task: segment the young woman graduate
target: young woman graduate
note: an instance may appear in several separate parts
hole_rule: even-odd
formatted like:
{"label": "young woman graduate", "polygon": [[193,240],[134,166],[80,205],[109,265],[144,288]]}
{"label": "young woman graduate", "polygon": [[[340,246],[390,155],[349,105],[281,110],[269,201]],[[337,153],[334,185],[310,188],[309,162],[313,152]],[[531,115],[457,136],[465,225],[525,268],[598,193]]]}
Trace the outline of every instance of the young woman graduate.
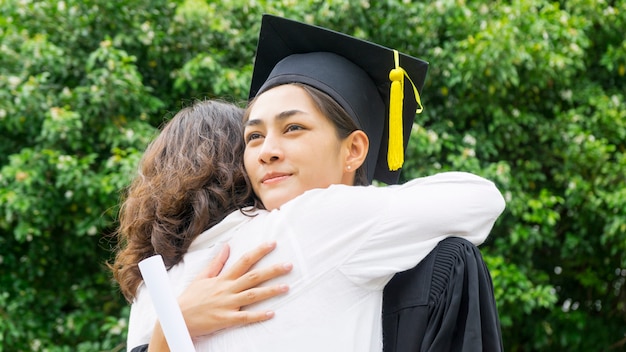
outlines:
{"label": "young woman graduate", "polygon": [[[368,184],[374,179],[390,184],[397,184],[404,153],[417,112],[421,112],[420,94],[426,75],[427,63],[387,48],[326,29],[267,15],[263,19],[250,95],[253,97],[275,86],[287,83],[298,82],[321,90],[341,106],[367,135],[370,143],[368,155],[364,166],[367,182],[357,176],[355,184]],[[463,238],[449,238],[442,241],[421,264],[395,276],[384,289],[383,303],[383,331],[384,351],[502,351],[502,337],[490,274],[477,247]],[[336,111],[328,108],[332,103],[317,104],[331,120]],[[281,105],[283,100],[274,98],[274,103]],[[340,124],[335,122],[337,129],[341,132]]]}
{"label": "young woman graduate", "polygon": [[[263,242],[276,241],[280,245],[258,264],[292,262],[294,268],[285,278],[291,287],[286,295],[250,305],[245,308],[276,311],[274,319],[239,327],[225,329],[203,336],[193,321],[186,320],[198,351],[382,351],[381,309],[383,289],[394,274],[414,267],[442,240],[451,236],[461,236],[478,245],[484,241],[504,206],[503,197],[492,182],[468,173],[452,172],[416,179],[401,185],[382,187],[353,187],[376,178],[388,183],[397,182],[400,167],[426,73],[427,63],[379,46],[321,28],[266,15],[263,19],[251,92],[254,97],[246,113],[244,136],[245,143],[244,164],[253,189],[267,210],[256,210],[254,218],[235,211],[218,225],[199,236],[196,241],[214,242],[228,241],[233,260]],[[202,292],[191,287],[184,292],[187,297],[202,297]],[[181,303],[182,312],[193,311],[194,299]],[[151,329],[154,322],[147,321],[136,329]],[[416,83],[404,84],[407,75]],[[162,337],[157,330],[152,342]],[[265,285],[277,284],[272,278]]]}

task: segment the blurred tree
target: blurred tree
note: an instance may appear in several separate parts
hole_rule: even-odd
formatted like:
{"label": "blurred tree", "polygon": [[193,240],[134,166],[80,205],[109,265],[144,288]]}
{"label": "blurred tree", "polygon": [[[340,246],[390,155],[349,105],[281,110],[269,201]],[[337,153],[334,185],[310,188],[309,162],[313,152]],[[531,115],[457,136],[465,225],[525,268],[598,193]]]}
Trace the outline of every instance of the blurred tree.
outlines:
{"label": "blurred tree", "polygon": [[104,266],[115,244],[109,235],[114,228],[119,195],[133,175],[142,151],[162,123],[191,98],[216,97],[243,102],[247,96],[261,13],[270,13],[321,25],[389,46],[430,61],[430,72],[422,97],[427,109],[417,117],[403,174],[405,179],[453,169],[473,172],[494,180],[507,198],[507,210],[482,249],[493,276],[507,351],[571,350],[622,350],[626,345],[626,116],[625,101],[626,82],[626,1],[574,0],[570,1],[522,0],[502,2],[472,2],[449,0],[420,3],[396,0],[368,1],[326,1],[84,0],[0,0],[0,311],[0,351],[123,351],[128,310]]}

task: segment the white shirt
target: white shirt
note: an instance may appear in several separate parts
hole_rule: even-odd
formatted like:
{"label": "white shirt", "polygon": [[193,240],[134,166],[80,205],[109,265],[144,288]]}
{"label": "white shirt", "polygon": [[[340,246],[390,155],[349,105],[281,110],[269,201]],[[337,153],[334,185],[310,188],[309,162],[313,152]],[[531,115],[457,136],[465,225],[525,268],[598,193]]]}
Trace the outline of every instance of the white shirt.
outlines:
{"label": "white shirt", "polygon": [[[196,351],[382,351],[381,309],[383,288],[395,273],[414,267],[443,239],[450,236],[464,237],[478,246],[486,239],[495,221],[504,209],[504,199],[492,182],[468,173],[450,172],[413,180],[403,185],[380,187],[362,187],[334,185],[326,189],[311,190],[283,205],[280,210],[260,211],[252,219],[237,211],[195,240],[181,262],[167,272],[178,295],[216,254],[217,243],[229,241],[231,254],[226,266],[232,265],[242,254],[267,241],[277,241],[277,248],[259,263],[260,267],[283,262],[293,262],[293,270],[288,275],[273,280],[265,284],[287,283],[290,287],[289,293],[245,308],[251,310],[273,310],[277,315],[268,321],[223,330],[195,340]],[[142,284],[131,310],[128,340],[128,348],[148,343],[155,323],[155,314],[147,291]]]}

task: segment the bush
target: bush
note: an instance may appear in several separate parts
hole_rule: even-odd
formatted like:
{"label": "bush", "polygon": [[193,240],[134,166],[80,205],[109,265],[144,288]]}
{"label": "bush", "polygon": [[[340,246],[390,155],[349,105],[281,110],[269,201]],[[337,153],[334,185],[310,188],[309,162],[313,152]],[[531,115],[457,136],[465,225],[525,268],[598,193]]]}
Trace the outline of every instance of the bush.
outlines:
{"label": "bush", "polygon": [[511,2],[486,3],[443,0],[423,4],[403,1],[228,1],[0,0],[0,136],[0,338],[0,351],[116,351],[124,349],[128,309],[104,264],[111,259],[119,196],[133,175],[142,151],[164,121],[192,98],[216,97],[243,102],[247,96],[261,14],[267,12],[321,25],[389,46],[430,61],[430,71],[422,97],[426,110],[417,116],[402,179],[453,169],[477,173],[495,181],[507,200],[507,208],[482,250],[492,274],[503,328],[505,348],[509,351],[622,349],[626,344],[626,207],[626,111],[625,107],[626,75],[626,2],[520,0]]}

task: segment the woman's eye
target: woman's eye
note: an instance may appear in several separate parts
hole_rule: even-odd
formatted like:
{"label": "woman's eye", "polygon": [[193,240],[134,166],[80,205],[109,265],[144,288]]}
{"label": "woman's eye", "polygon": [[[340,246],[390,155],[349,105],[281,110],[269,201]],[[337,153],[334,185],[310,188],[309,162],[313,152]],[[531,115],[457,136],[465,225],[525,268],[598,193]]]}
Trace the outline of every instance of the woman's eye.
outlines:
{"label": "woman's eye", "polygon": [[288,132],[300,130],[304,129],[303,128],[302,126],[298,125],[289,125],[286,129],[287,133]]}
{"label": "woman's eye", "polygon": [[245,141],[248,142],[252,141],[253,140],[261,138],[261,134],[254,132],[246,135]]}

